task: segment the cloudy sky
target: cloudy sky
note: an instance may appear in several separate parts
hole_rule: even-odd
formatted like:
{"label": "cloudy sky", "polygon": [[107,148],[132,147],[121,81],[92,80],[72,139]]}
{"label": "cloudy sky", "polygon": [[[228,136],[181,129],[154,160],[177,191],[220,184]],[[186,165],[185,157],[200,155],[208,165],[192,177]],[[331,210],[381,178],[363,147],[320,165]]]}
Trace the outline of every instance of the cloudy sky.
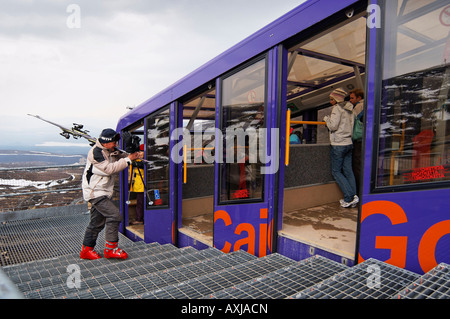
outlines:
{"label": "cloudy sky", "polygon": [[20,147],[31,145],[56,145],[60,148],[64,145],[86,145],[85,141],[66,140],[58,134],[58,129],[26,114],[30,113],[70,127],[73,122],[84,124],[96,138],[103,127],[115,127],[119,118],[130,108],[138,105],[258,30],[302,3],[304,0],[93,0],[0,0],[0,149]]}

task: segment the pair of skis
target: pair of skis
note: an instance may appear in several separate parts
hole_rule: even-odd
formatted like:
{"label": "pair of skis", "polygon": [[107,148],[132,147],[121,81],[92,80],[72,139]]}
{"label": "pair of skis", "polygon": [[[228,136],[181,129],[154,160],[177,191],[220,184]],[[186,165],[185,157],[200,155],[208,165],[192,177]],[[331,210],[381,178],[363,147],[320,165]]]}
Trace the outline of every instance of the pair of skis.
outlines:
{"label": "pair of skis", "polygon": [[72,136],[74,139],[83,138],[87,139],[90,143],[91,146],[95,145],[96,141],[96,138],[91,137],[88,133],[90,131],[84,130],[83,129],[83,125],[75,123],[73,123],[73,127],[70,129],[65,127],[61,125],[45,119],[37,115],[29,114],[28,115],[36,118],[58,127],[63,131],[59,134],[67,139],[68,139]]}
{"label": "pair of skis", "polygon": [[[29,114],[28,115],[36,118],[53,125],[56,126],[63,131],[59,134],[67,139],[68,139],[72,136],[75,139],[83,138],[89,141],[89,144],[92,146],[96,144],[97,139],[90,136],[88,130],[83,130],[83,125],[74,123],[72,128],[68,128],[64,126],[51,121],[45,119],[37,115]],[[155,191],[155,199],[156,205],[162,205],[158,202],[159,198],[159,190],[152,190]],[[149,191],[145,190],[146,195],[149,202],[149,206],[154,204],[149,195]],[[149,163],[149,161],[144,159],[140,160],[145,163]],[[118,149],[120,152],[127,153],[124,150]],[[128,199],[127,204],[131,203]]]}
{"label": "pair of skis", "polygon": [[[62,130],[63,131],[59,134],[67,139],[69,139],[71,136],[75,139],[83,138],[87,140],[88,140],[90,145],[93,146],[96,144],[97,139],[93,137],[91,137],[88,133],[90,132],[87,130],[83,130],[84,125],[80,124],[74,123],[72,128],[68,128],[64,126],[51,121],[45,119],[37,115],[29,114],[28,115],[36,118],[53,125],[56,126]],[[126,151],[117,148],[117,150],[123,153],[127,153]],[[148,161],[144,159],[140,159],[144,162],[147,163]]]}

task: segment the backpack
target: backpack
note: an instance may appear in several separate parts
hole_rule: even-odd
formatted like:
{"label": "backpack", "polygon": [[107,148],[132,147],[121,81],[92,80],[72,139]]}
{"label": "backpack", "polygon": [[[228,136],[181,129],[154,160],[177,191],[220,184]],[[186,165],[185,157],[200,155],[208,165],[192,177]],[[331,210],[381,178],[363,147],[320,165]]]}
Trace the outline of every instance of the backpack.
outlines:
{"label": "backpack", "polygon": [[361,120],[361,118],[363,114],[363,112],[360,112],[360,114],[356,116],[355,117],[353,129],[353,133],[352,137],[353,141],[358,141],[362,139],[363,135],[363,124]]}

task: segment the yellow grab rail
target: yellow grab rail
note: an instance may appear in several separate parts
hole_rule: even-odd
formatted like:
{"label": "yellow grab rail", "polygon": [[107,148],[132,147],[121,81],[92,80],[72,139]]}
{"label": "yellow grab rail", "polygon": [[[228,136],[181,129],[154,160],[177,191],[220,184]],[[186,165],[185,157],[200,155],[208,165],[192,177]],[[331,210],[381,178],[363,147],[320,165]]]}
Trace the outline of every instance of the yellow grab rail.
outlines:
{"label": "yellow grab rail", "polygon": [[286,137],[285,156],[285,166],[288,166],[289,164],[289,141],[290,131],[291,119],[290,121],[291,114],[291,110],[289,109],[287,110],[286,127]]}
{"label": "yellow grab rail", "polygon": [[291,124],[298,124],[319,125],[326,125],[326,122],[318,121],[291,121],[291,110],[289,109],[287,110],[286,127],[286,137],[285,158],[285,166],[289,166],[289,144],[290,128]]}
{"label": "yellow grab rail", "polygon": [[184,166],[184,170],[183,183],[186,184],[187,182],[187,162],[186,164],[187,160],[187,147],[185,144],[183,147]]}
{"label": "yellow grab rail", "polygon": [[[186,184],[187,182],[187,146],[186,143],[183,147],[183,162],[184,160],[183,169],[183,183]],[[213,150],[216,148],[212,147],[206,148],[189,148],[189,150]]]}
{"label": "yellow grab rail", "polygon": [[290,121],[291,124],[301,124],[318,125],[326,125],[326,122],[318,121]]}

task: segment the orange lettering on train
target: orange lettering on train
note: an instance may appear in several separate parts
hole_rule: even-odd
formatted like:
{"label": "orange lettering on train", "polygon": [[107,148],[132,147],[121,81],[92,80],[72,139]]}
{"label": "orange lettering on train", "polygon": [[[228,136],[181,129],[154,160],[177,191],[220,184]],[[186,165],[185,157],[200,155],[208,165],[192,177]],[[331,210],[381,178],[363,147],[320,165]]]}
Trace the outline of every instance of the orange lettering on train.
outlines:
{"label": "orange lettering on train", "polygon": [[[405,213],[401,207],[397,204],[389,201],[375,201],[364,204],[362,207],[361,218],[361,223],[369,216],[376,214],[381,214],[386,216],[391,221],[392,225],[402,224],[408,221]],[[406,260],[407,237],[401,236],[377,236],[376,241],[375,248],[384,249],[391,249],[391,258],[385,262],[404,268]],[[365,261],[360,254],[357,260],[360,262]]]}
{"label": "orange lettering on train", "polygon": [[[227,212],[223,210],[219,210],[214,213],[214,224],[218,219],[222,219],[224,222],[226,227],[227,226],[231,225],[232,222],[230,217],[228,213]],[[226,253],[230,252],[232,245],[227,241],[226,240],[224,247],[221,249],[220,250]]]}
{"label": "orange lettering on train", "polygon": [[446,220],[438,223],[430,227],[424,234],[420,242],[418,252],[418,256],[420,265],[423,271],[427,272],[433,268],[438,264],[435,257],[435,252],[438,241],[444,236],[450,233],[450,220]]}
{"label": "orange lettering on train", "polygon": [[[241,223],[236,225],[234,232],[235,234],[240,235],[244,232],[246,232],[247,236],[239,239],[232,245],[229,241],[225,241],[224,247],[220,250],[226,253],[230,252],[233,247],[233,251],[239,250],[243,246],[247,245],[247,251],[251,254],[255,255],[256,243],[256,232],[255,228],[252,224],[248,223]],[[267,208],[262,208],[264,209],[260,209],[260,218],[267,221],[259,224],[259,246],[258,244],[259,252],[259,257],[264,257],[267,253],[267,238],[271,236],[268,235],[268,227],[267,222],[268,212]],[[226,227],[232,225],[232,221],[230,215],[226,211],[222,210],[217,210],[214,215],[214,223],[220,219],[224,222]],[[268,246],[271,250],[271,241]],[[271,232],[272,223],[270,225],[270,230]]]}
{"label": "orange lettering on train", "polygon": [[242,224],[238,224],[235,230],[235,234],[240,235],[243,231],[247,232],[248,236],[240,239],[236,241],[234,247],[234,251],[240,250],[239,249],[243,246],[248,244],[248,248],[247,252],[253,255],[255,255],[255,231],[254,227],[250,224],[246,223],[240,223]]}
{"label": "orange lettering on train", "polygon": [[[450,234],[450,220],[444,220],[430,227],[424,234],[419,242],[418,253],[418,260],[423,271],[427,272],[438,265],[435,255],[438,242],[443,236]],[[362,205],[361,223],[369,216],[376,214],[387,216],[393,225],[407,223],[408,219],[404,211],[398,204],[388,201],[374,201]],[[391,253],[390,258],[385,262],[405,269],[407,250],[408,236],[376,236],[375,241],[375,248],[380,249],[390,249]],[[358,258],[360,264],[364,259],[359,253]]]}

